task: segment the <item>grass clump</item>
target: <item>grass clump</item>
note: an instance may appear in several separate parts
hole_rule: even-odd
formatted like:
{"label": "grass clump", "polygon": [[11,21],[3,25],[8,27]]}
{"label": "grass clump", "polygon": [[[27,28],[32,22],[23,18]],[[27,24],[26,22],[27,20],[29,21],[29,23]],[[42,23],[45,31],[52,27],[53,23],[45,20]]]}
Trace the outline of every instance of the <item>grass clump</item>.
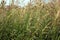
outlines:
{"label": "grass clump", "polygon": [[[14,8],[11,8],[10,10],[7,10],[2,8],[0,10],[2,11],[0,12],[0,40],[60,40],[60,16],[59,15],[60,15],[60,12],[59,12],[60,10],[59,9],[57,9],[57,6],[55,4],[51,4],[52,3],[44,4],[44,3],[41,3],[41,4],[36,4],[37,6],[31,6],[31,5],[29,5],[24,8],[15,7],[13,6]],[[11,6],[12,7],[12,6]],[[59,6],[58,7],[59,7]]]}

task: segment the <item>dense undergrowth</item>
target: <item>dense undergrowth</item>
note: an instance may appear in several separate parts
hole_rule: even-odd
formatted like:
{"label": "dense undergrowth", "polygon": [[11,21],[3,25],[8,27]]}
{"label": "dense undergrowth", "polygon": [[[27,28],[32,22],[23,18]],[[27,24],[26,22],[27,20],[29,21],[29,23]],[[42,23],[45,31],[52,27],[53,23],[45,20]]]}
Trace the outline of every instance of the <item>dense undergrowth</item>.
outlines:
{"label": "dense undergrowth", "polygon": [[[60,13],[57,11],[60,11],[58,6],[55,6],[58,4],[37,4],[37,6],[31,7],[33,6],[28,6],[24,8],[15,8],[15,7],[9,10],[6,10],[2,8],[0,10],[1,10],[0,13],[0,40],[60,40],[60,15],[59,17]],[[57,9],[57,7],[58,7],[58,8]]]}

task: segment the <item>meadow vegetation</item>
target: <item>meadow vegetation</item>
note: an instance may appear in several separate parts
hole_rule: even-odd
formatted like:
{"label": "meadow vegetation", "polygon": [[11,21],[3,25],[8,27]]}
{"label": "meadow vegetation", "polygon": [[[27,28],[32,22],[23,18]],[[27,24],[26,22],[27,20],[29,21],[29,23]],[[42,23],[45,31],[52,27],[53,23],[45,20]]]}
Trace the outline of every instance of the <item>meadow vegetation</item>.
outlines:
{"label": "meadow vegetation", "polygon": [[4,3],[0,5],[3,5],[1,6],[0,7],[0,40],[60,40],[60,7],[59,3],[54,1],[52,2],[47,3],[47,4],[43,2],[39,1],[35,1],[36,4],[34,4],[28,3],[28,5],[24,7],[19,7],[14,5],[10,5],[6,7],[4,7]]}

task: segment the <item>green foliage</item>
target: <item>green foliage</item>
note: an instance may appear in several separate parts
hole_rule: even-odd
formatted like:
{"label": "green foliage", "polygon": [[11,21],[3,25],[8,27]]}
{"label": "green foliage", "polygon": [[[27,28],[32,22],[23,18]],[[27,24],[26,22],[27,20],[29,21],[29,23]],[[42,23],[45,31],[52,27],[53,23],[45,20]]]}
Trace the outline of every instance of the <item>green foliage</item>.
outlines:
{"label": "green foliage", "polygon": [[[28,7],[25,7],[25,8],[13,8],[9,10],[5,10],[5,9],[3,9],[3,12],[0,12],[0,40],[60,40],[60,16],[59,16],[60,14],[56,12],[58,12],[58,10],[60,11],[59,9],[57,9],[57,8],[55,4],[53,5],[53,7],[49,5],[52,5],[52,4],[45,4],[43,3],[42,5],[41,4],[39,5],[37,4],[37,6],[34,6],[34,7],[29,7],[30,5]],[[59,15],[58,14],[59,14]],[[2,16],[3,15],[3,16]],[[5,15],[5,16],[4,15]],[[3,17],[4,16],[4,17]]]}

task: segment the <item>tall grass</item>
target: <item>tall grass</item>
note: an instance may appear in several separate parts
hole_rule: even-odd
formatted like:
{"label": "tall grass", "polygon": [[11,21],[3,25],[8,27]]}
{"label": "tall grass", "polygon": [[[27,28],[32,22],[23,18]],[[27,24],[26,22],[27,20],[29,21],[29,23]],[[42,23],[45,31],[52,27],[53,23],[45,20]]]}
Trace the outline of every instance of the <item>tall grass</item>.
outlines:
{"label": "tall grass", "polygon": [[[33,6],[29,4],[29,5],[24,8],[20,8],[16,7],[18,8],[15,7],[10,9],[11,10],[5,10],[7,9],[0,8],[1,12],[0,10],[0,40],[60,40],[60,15],[59,17],[60,13],[59,10],[60,12],[59,6],[56,6],[54,2],[54,4],[48,3],[49,4],[41,3],[37,3],[37,4]],[[11,5],[11,7],[12,7],[12,6]],[[58,7],[58,8],[57,9],[57,7]]]}

